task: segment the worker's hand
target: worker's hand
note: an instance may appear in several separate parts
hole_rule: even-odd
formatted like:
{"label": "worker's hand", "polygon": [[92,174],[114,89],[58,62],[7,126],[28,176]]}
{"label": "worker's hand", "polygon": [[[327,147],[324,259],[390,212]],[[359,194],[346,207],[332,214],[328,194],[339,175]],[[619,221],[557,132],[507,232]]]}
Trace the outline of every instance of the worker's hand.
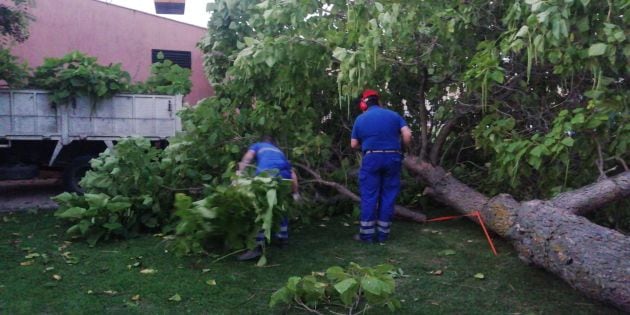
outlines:
{"label": "worker's hand", "polygon": [[299,202],[301,199],[301,195],[297,192],[296,192],[292,194],[293,199],[295,202]]}

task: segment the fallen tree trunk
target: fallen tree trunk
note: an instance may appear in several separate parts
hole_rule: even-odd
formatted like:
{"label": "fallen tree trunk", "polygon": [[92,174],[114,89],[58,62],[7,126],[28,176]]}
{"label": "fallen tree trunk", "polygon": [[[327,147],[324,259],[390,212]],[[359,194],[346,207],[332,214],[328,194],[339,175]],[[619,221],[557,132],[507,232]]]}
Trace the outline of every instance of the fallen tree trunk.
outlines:
{"label": "fallen tree trunk", "polygon": [[[479,210],[489,228],[513,243],[521,259],[526,262],[543,268],[557,275],[576,289],[593,298],[612,304],[624,311],[630,312],[630,238],[618,232],[595,224],[580,216],[574,214],[575,209],[584,208],[585,202],[575,202],[568,198],[555,198],[550,201],[534,200],[520,203],[508,195],[499,195],[493,198],[488,198],[454,178],[443,169],[422,161],[414,157],[409,157],[404,160],[404,165],[419,176],[428,187],[424,193],[463,213]],[[602,188],[594,190],[589,189],[590,196],[599,200],[613,201],[628,195],[630,188],[629,171],[615,177],[614,193]],[[601,206],[606,203],[597,201],[597,205]],[[617,197],[604,197],[612,195]]]}
{"label": "fallen tree trunk", "polygon": [[[320,175],[316,172],[308,167],[297,163],[293,163],[307,172],[313,177],[312,181],[318,184],[334,188],[342,195],[356,202],[360,202],[360,197],[354,193],[346,187],[338,183],[322,179]],[[426,216],[420,212],[414,211],[400,205],[395,205],[395,215],[400,217],[414,221],[420,223],[424,223],[426,220]]]}

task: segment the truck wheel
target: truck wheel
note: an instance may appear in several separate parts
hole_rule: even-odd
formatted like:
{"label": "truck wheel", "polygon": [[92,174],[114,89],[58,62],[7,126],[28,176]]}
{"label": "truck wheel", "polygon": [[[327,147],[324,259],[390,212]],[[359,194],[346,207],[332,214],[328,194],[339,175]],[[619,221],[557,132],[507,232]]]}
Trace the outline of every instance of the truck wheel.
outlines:
{"label": "truck wheel", "polygon": [[64,186],[66,191],[79,193],[81,194],[85,191],[80,187],[79,183],[87,171],[90,170],[90,160],[94,157],[89,155],[80,156],[72,160],[69,166],[66,167],[64,171],[63,178]]}
{"label": "truck wheel", "polygon": [[18,180],[36,178],[39,174],[39,170],[37,165],[13,165],[9,166],[0,166],[0,180]]}

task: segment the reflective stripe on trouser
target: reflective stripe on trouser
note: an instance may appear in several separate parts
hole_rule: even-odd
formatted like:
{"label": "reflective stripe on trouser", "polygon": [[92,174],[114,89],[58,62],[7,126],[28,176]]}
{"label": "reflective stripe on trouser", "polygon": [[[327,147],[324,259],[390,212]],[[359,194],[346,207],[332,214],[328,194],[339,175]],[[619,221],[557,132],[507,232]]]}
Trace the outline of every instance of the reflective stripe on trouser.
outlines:
{"label": "reflective stripe on trouser", "polygon": [[[288,239],[288,224],[289,222],[287,217],[283,217],[281,220],[280,224],[280,228],[279,232],[274,235],[278,239]],[[263,245],[265,242],[265,237],[264,230],[260,229],[256,237],[256,244],[259,245]]]}
{"label": "reflective stripe on trouser", "polygon": [[372,225],[371,229],[362,225],[360,231],[361,240],[372,240],[376,231],[377,241],[385,241],[389,237],[391,221],[394,211],[394,207],[396,198],[400,189],[401,155],[394,153],[373,153],[373,154],[364,155],[359,175],[359,179],[361,199],[361,207],[360,222],[374,222],[376,226]]}

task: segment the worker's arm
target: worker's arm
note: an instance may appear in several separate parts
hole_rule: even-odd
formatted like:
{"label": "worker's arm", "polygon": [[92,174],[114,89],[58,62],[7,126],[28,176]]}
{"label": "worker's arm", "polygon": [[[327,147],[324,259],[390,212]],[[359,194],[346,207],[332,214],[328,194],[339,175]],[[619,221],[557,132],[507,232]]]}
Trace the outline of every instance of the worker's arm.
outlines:
{"label": "worker's arm", "polygon": [[351,139],[351,148],[354,149],[360,149],[360,144],[359,140],[355,139]]}
{"label": "worker's arm", "polygon": [[255,157],[256,153],[252,150],[248,150],[243,156],[241,160],[238,165],[238,173],[240,173],[245,170],[246,167],[251,164],[251,163]]}
{"label": "worker's arm", "polygon": [[403,147],[403,152],[406,148],[407,149],[410,147],[412,134],[411,129],[407,126],[405,126],[400,129],[402,139]]}

